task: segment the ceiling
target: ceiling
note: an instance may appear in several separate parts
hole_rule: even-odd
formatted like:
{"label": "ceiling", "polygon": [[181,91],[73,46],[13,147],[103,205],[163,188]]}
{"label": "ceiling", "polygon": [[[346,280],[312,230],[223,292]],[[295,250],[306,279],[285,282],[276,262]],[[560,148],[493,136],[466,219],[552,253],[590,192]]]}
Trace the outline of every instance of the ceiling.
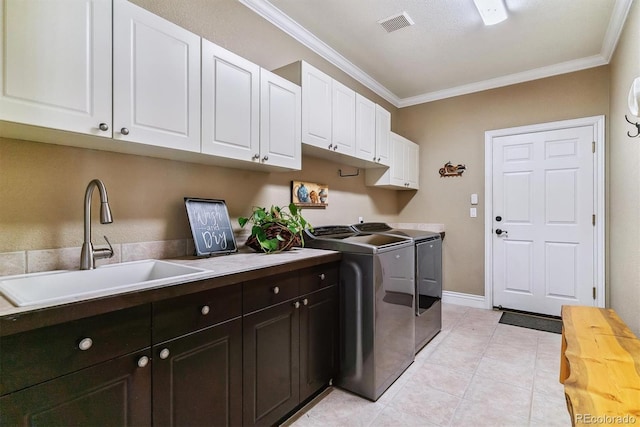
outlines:
{"label": "ceiling", "polygon": [[[509,18],[493,26],[484,26],[473,0],[239,0],[244,4],[396,106],[402,107],[532,80],[607,64],[613,53],[632,0],[504,0]],[[389,33],[377,21],[402,12],[407,12],[415,24]]]}

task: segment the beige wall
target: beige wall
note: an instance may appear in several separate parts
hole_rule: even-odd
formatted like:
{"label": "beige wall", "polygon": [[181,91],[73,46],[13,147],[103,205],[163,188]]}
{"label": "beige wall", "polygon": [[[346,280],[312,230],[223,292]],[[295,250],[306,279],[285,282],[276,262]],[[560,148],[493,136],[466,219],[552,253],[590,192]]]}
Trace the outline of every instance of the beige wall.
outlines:
{"label": "beige wall", "polygon": [[[420,191],[414,194],[399,193],[400,219],[407,222],[429,222],[444,223],[446,227],[443,258],[444,268],[444,286],[446,290],[478,295],[484,295],[484,148],[484,133],[489,130],[589,116],[608,114],[609,96],[609,67],[601,67],[593,69],[400,109],[398,115],[398,132],[420,145]],[[465,164],[467,168],[462,177],[441,178],[437,171],[447,161]],[[470,196],[473,192],[479,194],[478,218],[469,218]]]}
{"label": "beige wall", "polygon": [[237,216],[249,215],[252,205],[287,205],[290,200],[290,181],[295,179],[327,184],[329,189],[329,206],[325,209],[306,209],[303,214],[314,225],[355,222],[359,216],[390,221],[396,218],[397,192],[364,186],[364,176],[340,179],[338,172],[340,165],[313,158],[303,157],[303,171],[292,173],[262,173],[85,149],[32,142],[0,139],[0,252],[80,246],[83,236],[83,208],[85,188],[91,179],[100,178],[105,182],[114,216],[114,224],[100,225],[97,220],[98,196],[94,195],[94,240],[99,243],[104,233],[115,243],[138,242],[189,238],[190,233],[183,202],[184,196],[225,199],[235,226]]}
{"label": "beige wall", "polygon": [[[609,288],[610,304],[636,334],[640,336],[640,169],[640,138],[628,138],[627,132],[635,133],[635,128],[624,120],[625,114],[630,115],[627,105],[627,96],[633,79],[640,76],[640,4],[636,1],[632,7],[619,43],[611,63],[611,102],[609,124],[609,210]],[[631,117],[635,122],[639,119]]]}

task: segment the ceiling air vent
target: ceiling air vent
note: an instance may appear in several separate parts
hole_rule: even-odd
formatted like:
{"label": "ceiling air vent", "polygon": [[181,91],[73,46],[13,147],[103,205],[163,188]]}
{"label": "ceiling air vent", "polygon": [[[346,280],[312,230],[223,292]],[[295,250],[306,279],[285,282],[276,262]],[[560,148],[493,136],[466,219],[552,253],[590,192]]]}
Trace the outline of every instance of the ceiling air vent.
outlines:
{"label": "ceiling air vent", "polygon": [[404,12],[394,15],[393,15],[378,21],[379,24],[389,33],[400,29],[409,26],[414,25],[414,22],[406,12]]}

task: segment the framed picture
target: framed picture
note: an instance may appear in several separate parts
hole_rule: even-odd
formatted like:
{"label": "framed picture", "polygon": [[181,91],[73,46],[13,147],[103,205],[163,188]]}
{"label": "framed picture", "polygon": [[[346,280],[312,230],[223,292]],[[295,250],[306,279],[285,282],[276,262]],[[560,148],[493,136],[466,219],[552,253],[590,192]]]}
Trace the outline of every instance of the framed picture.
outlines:
{"label": "framed picture", "polygon": [[312,207],[325,208],[328,204],[328,186],[323,184],[313,183],[306,181],[292,181],[291,186],[291,200],[296,206],[303,207]]}

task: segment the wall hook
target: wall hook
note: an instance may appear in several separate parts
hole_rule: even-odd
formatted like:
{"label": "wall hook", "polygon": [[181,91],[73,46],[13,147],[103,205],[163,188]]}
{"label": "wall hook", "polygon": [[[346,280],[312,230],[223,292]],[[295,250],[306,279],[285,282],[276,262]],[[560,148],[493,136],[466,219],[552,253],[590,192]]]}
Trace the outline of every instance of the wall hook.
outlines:
{"label": "wall hook", "polygon": [[354,174],[343,174],[341,169],[339,169],[339,176],[342,177],[352,177],[359,176],[360,171],[359,167],[357,170],[356,168],[356,173]]}
{"label": "wall hook", "polygon": [[629,120],[629,119],[626,114],[625,117],[625,118],[627,122],[635,126],[636,128],[636,135],[631,135],[631,132],[627,132],[627,135],[632,138],[640,136],[640,124],[639,122],[635,122],[635,123]]}

